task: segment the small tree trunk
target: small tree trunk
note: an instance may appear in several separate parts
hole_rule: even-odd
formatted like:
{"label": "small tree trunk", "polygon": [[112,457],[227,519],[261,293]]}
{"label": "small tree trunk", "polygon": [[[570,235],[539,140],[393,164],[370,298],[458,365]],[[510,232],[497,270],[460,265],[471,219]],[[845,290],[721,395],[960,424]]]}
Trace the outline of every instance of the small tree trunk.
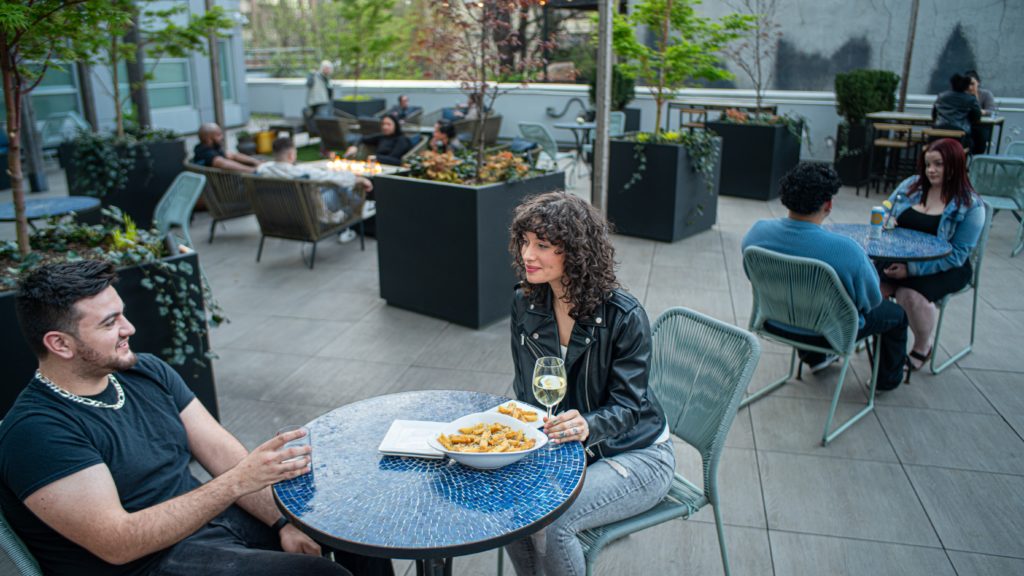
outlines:
{"label": "small tree trunk", "polygon": [[111,55],[110,59],[112,79],[113,95],[115,110],[116,133],[119,138],[124,138],[124,124],[122,104],[120,96],[119,81],[119,58],[117,53],[118,45],[118,39],[116,35],[112,35],[111,40]]}
{"label": "small tree trunk", "polygon": [[919,0],[913,0],[911,8],[908,36],[905,52],[897,111],[902,112],[905,110],[906,97],[907,94],[914,42],[916,35],[916,25],[919,8]]}
{"label": "small tree trunk", "polygon": [[[211,32],[208,37],[209,53],[211,73],[212,89],[215,122],[223,129],[225,124],[223,96],[221,88],[221,78],[222,72],[220,66],[218,38],[215,32]],[[215,0],[206,0],[205,5],[206,11],[209,12],[215,4]],[[254,9],[257,3],[255,2],[251,4]]]}
{"label": "small tree trunk", "polygon": [[658,75],[658,85],[656,97],[656,123],[655,136],[661,134],[661,117],[663,105],[665,98],[665,68],[667,65],[666,58],[669,36],[669,31],[673,0],[667,0],[666,2],[660,41],[660,52],[661,64]]}
{"label": "small tree trunk", "polygon": [[139,129],[148,129],[152,123],[145,76],[145,53],[139,28],[139,17],[137,12],[132,26],[125,35],[125,42],[135,45],[135,55],[133,61],[126,62],[126,69],[128,78],[130,97],[135,109],[137,125]]}
{"label": "small tree trunk", "polygon": [[15,72],[10,61],[11,55],[5,48],[0,55],[0,68],[2,72],[6,117],[7,115],[7,134],[9,142],[8,157],[8,169],[11,181],[12,195],[15,211],[17,244],[20,254],[27,255],[30,251],[28,228],[28,222],[26,217],[21,158],[20,130],[21,108],[21,89],[15,81]]}

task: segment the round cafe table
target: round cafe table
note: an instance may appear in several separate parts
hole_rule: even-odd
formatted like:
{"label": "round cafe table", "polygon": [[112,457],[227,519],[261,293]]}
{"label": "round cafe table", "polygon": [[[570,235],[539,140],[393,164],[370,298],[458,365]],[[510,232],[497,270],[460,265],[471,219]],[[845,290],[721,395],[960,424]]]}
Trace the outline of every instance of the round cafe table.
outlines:
{"label": "round cafe table", "polygon": [[530,535],[557,519],[573,503],[583,483],[586,457],[580,443],[561,445],[555,450],[540,449],[516,463],[497,470],[475,470],[446,458],[437,460],[381,455],[377,449],[394,419],[447,422],[470,413],[481,412],[509,400],[500,396],[475,392],[433,390],[408,392],[375,397],[338,408],[308,423],[312,447],[313,472],[273,486],[276,503],[291,523],[324,546],[373,557],[416,559],[418,574],[451,574],[451,557],[487,551]]}
{"label": "round cafe table", "polygon": [[843,224],[829,223],[824,226],[827,230],[849,237],[859,243],[871,259],[880,262],[903,262],[933,260],[944,257],[951,253],[952,247],[949,242],[936,236],[905,228],[896,228],[882,231],[881,238],[875,239],[871,238],[871,224]]}

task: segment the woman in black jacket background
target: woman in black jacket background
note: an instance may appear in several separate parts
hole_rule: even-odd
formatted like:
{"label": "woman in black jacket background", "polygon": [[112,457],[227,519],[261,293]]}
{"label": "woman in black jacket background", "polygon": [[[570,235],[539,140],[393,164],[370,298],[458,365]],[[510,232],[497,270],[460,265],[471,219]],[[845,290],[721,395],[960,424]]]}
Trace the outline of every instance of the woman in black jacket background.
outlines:
{"label": "woman in black jacket background", "polygon": [[564,359],[568,385],[566,396],[558,408],[563,411],[545,422],[544,429],[553,444],[583,442],[590,464],[580,494],[568,510],[544,530],[507,546],[517,574],[584,574],[585,563],[577,532],[633,516],[652,507],[668,493],[674,473],[675,459],[667,424],[660,404],[648,386],[651,337],[647,314],[638,301],[619,287],[614,274],[614,253],[608,223],[596,209],[574,195],[556,192],[530,198],[517,208],[511,228],[510,248],[520,283],[515,290],[511,323],[515,395],[522,401],[533,402],[532,383],[534,364],[541,356],[558,356]]}
{"label": "woman in black jacket background", "polygon": [[[383,164],[394,165],[401,165],[402,158],[413,146],[409,139],[403,135],[401,125],[395,114],[386,114],[381,121],[381,133],[364,136],[360,139],[360,144],[365,144],[376,148],[374,156],[377,161]],[[354,157],[357,152],[357,146],[350,146],[345,153],[345,157]]]}

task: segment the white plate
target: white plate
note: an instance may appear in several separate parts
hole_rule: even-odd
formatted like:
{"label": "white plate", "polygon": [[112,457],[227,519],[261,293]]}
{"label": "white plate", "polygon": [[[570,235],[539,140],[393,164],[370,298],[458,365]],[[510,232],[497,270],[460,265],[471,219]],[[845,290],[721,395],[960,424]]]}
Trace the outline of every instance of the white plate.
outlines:
{"label": "white plate", "polygon": [[512,403],[516,404],[520,409],[525,410],[532,411],[537,413],[537,420],[534,422],[524,422],[525,425],[540,428],[544,424],[543,419],[546,415],[546,410],[518,400],[508,400],[486,411],[486,413],[502,414],[498,411],[499,406],[503,406]]}
{"label": "white plate", "polygon": [[549,439],[539,430],[526,423],[505,415],[488,411],[465,416],[443,426],[442,432],[449,435],[457,434],[460,428],[474,426],[479,423],[491,424],[498,423],[524,433],[528,437],[537,441],[532,449],[513,452],[493,453],[476,453],[448,451],[438,442],[435,435],[431,436],[428,442],[429,446],[444,453],[461,464],[474,468],[483,469],[496,469],[516,462],[535,451],[544,447]]}
{"label": "white plate", "polygon": [[449,423],[439,422],[400,420],[394,420],[378,448],[379,452],[387,455],[400,456],[406,456],[435,459],[443,458],[444,454],[430,447],[428,440],[438,435]]}

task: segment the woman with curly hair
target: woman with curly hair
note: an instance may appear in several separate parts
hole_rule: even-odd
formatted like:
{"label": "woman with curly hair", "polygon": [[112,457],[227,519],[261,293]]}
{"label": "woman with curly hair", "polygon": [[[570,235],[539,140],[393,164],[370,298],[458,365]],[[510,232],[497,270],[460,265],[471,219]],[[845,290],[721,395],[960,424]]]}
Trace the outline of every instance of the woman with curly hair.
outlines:
{"label": "woman with curly hair", "polygon": [[985,218],[984,204],[975,192],[968,178],[964,149],[955,139],[941,139],[927,145],[923,157],[919,159],[918,174],[903,181],[890,197],[897,226],[913,229],[945,239],[952,245],[952,252],[944,258],[922,262],[893,263],[881,270],[881,289],[884,296],[893,296],[906,312],[915,341],[909,355],[912,368],[917,371],[928,361],[932,353],[932,339],[939,312],[934,303],[949,294],[960,290],[970,281],[972,270],[969,257],[978,242]]}
{"label": "woman with curly hair", "polygon": [[637,300],[618,286],[614,271],[614,253],[607,221],[591,206],[572,194],[553,192],[529,198],[516,209],[511,229],[510,250],[519,279],[511,311],[512,353],[515,370],[514,388],[517,399],[531,401],[533,365],[540,356],[563,357],[569,386],[559,414],[544,422],[544,430],[553,444],[583,442],[589,463],[584,485],[572,506],[546,529],[506,547],[518,574],[584,574],[586,565],[577,532],[633,516],[654,506],[667,494],[674,475],[675,459],[666,419],[654,392],[648,387],[651,335],[646,312]]}

